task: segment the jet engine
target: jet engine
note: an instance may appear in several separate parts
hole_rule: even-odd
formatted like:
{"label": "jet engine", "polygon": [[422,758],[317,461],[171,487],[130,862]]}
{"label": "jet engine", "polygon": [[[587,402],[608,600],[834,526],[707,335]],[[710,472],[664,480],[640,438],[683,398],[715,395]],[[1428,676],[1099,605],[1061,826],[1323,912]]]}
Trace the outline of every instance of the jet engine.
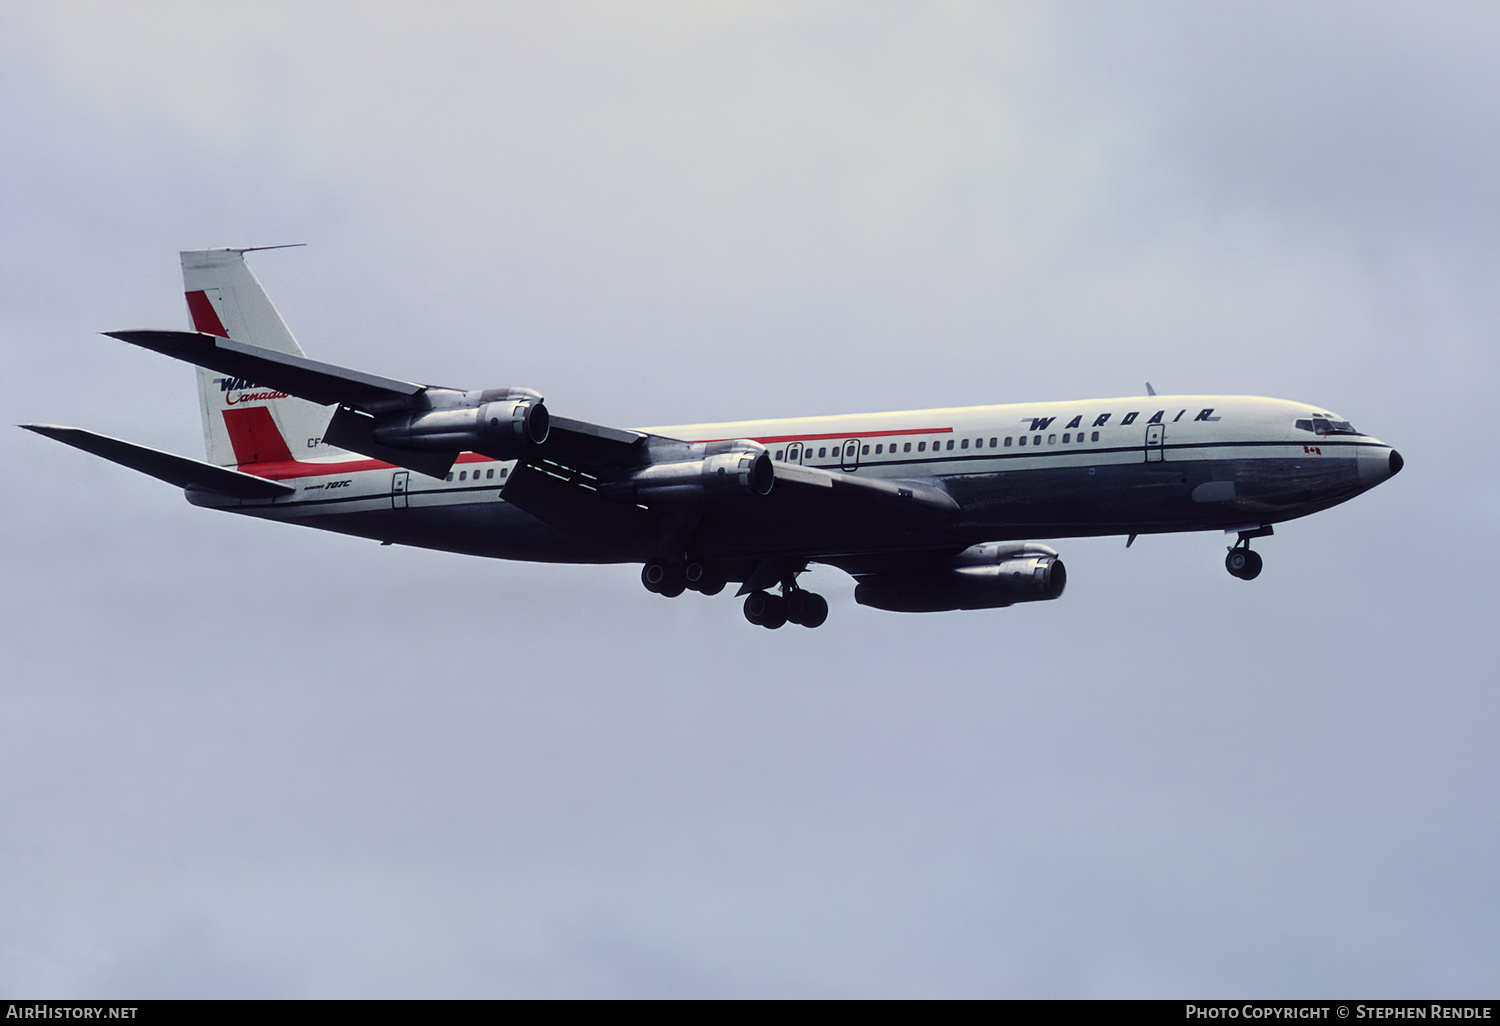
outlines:
{"label": "jet engine", "polygon": [[479,394],[477,404],[465,407],[394,413],[377,418],[372,430],[373,440],[382,445],[431,452],[475,451],[501,460],[522,457],[526,448],[543,444],[549,435],[550,416],[540,395],[525,389],[491,389]]}
{"label": "jet engine", "polygon": [[641,468],[622,480],[602,485],[600,491],[611,497],[628,499],[641,503],[693,503],[719,497],[739,494],[765,496],[772,490],[775,478],[773,462],[763,447],[751,447],[755,443],[736,443],[747,447],[717,452],[700,459],[659,463]]}
{"label": "jet engine", "polygon": [[959,552],[947,567],[925,571],[877,574],[862,577],[854,592],[857,603],[889,611],[927,612],[1005,607],[1016,603],[1056,599],[1064,592],[1067,572],[1056,551],[1047,546],[1033,543],[984,543]]}

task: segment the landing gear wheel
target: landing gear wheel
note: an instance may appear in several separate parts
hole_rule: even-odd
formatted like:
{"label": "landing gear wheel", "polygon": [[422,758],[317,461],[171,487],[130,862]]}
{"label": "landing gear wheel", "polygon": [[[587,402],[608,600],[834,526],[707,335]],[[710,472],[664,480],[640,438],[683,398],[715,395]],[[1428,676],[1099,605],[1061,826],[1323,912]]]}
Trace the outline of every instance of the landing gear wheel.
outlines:
{"label": "landing gear wheel", "polygon": [[670,598],[680,596],[687,586],[683,567],[679,564],[657,559],[653,559],[645,564],[641,575],[643,585],[650,591]]}
{"label": "landing gear wheel", "polygon": [[1246,555],[1248,559],[1247,565],[1240,575],[1242,579],[1247,581],[1255,579],[1261,572],[1263,568],[1263,560],[1259,553],[1250,550],[1246,550]]}
{"label": "landing gear wheel", "polygon": [[828,605],[826,599],[817,594],[798,589],[791,592],[785,599],[788,621],[809,628],[816,628],[826,621],[828,613]]}
{"label": "landing gear wheel", "polygon": [[659,560],[651,560],[644,565],[641,574],[641,580],[644,587],[650,592],[659,593],[666,574],[665,563]]}
{"label": "landing gear wheel", "polygon": [[[828,600],[815,592],[807,591],[794,591],[786,601],[787,619],[808,628],[821,627],[828,617]],[[801,595],[795,620],[790,615],[791,600]]]}
{"label": "landing gear wheel", "polygon": [[778,629],[787,622],[786,600],[763,591],[756,591],[747,596],[743,607],[745,617],[750,623],[770,629]]}
{"label": "landing gear wheel", "polygon": [[684,568],[686,587],[705,595],[715,595],[724,589],[726,581],[721,571],[710,565],[696,561],[689,561]]}
{"label": "landing gear wheel", "polygon": [[1252,580],[1259,575],[1263,567],[1263,561],[1260,555],[1247,547],[1243,548],[1237,547],[1230,550],[1225,561],[1226,568],[1231,575],[1242,580]]}

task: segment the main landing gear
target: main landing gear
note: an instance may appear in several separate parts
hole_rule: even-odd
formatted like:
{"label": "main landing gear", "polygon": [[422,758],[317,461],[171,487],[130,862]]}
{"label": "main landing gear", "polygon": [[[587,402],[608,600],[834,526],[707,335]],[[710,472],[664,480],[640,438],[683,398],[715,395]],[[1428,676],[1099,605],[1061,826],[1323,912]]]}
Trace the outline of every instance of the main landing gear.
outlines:
{"label": "main landing gear", "polygon": [[[750,623],[776,630],[788,622],[811,628],[820,626],[828,619],[829,605],[822,596],[799,588],[794,581],[800,567],[785,575],[780,586],[781,595],[765,590],[756,590],[747,595],[744,604],[744,615]],[[645,563],[640,578],[647,590],[673,599],[689,589],[705,595],[715,595],[725,588],[726,578],[720,565],[693,560],[678,562],[658,558]]]}
{"label": "main landing gear", "polygon": [[697,561],[680,563],[659,559],[653,559],[644,565],[641,578],[646,590],[671,598],[679,596],[686,590],[692,590],[707,595],[717,594],[725,587],[726,579],[717,567]]}
{"label": "main landing gear", "polygon": [[1269,524],[1256,529],[1240,531],[1236,544],[1229,549],[1225,562],[1226,569],[1233,576],[1242,580],[1254,580],[1263,570],[1263,561],[1260,554],[1250,549],[1249,544],[1251,539],[1270,535],[1274,532]]}
{"label": "main landing gear", "polygon": [[755,591],[746,596],[743,609],[745,617],[750,623],[770,629],[777,629],[789,622],[810,628],[821,626],[827,619],[829,608],[826,599],[820,595],[798,588],[794,584],[789,588],[783,586],[784,595],[780,596],[764,591]]}

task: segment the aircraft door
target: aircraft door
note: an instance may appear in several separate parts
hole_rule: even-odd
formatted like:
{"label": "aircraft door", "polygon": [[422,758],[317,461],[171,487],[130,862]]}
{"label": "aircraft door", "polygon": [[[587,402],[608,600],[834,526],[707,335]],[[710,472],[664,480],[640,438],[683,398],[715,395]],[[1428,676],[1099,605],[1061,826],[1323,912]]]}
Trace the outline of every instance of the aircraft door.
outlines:
{"label": "aircraft door", "polygon": [[841,465],[843,470],[850,472],[857,470],[860,456],[860,442],[856,439],[845,440],[842,449],[842,460]]}
{"label": "aircraft door", "polygon": [[1164,428],[1162,424],[1156,423],[1147,425],[1145,443],[1145,462],[1159,462],[1164,461]]}
{"label": "aircraft door", "polygon": [[397,471],[393,473],[391,490],[392,508],[407,508],[408,504],[409,471]]}
{"label": "aircraft door", "polygon": [[794,442],[789,444],[786,450],[785,461],[794,464],[801,464],[803,456],[803,447],[801,442]]}

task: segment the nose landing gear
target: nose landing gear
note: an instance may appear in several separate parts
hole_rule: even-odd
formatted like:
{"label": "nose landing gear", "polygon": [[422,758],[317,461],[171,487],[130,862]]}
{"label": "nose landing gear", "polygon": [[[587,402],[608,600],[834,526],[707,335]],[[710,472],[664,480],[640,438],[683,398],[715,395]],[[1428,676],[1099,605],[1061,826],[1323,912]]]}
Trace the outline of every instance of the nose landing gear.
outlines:
{"label": "nose landing gear", "polygon": [[1255,579],[1263,570],[1263,561],[1261,555],[1249,548],[1250,539],[1271,535],[1274,531],[1269,524],[1259,528],[1240,531],[1235,545],[1230,548],[1225,561],[1226,570],[1236,578],[1247,581]]}
{"label": "nose landing gear", "polygon": [[1231,549],[1226,558],[1226,568],[1231,575],[1243,580],[1251,580],[1259,575],[1263,567],[1263,561],[1260,555],[1247,547],[1242,548],[1237,546]]}

